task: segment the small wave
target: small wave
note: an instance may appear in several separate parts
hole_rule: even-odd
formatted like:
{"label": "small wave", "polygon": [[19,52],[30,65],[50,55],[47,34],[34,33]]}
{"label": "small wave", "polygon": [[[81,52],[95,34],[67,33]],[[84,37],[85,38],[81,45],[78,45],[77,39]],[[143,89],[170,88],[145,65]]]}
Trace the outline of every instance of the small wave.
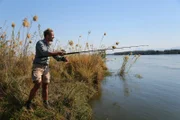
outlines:
{"label": "small wave", "polygon": [[179,70],[180,70],[180,66],[169,66],[163,65],[165,66],[161,66],[168,69]]}

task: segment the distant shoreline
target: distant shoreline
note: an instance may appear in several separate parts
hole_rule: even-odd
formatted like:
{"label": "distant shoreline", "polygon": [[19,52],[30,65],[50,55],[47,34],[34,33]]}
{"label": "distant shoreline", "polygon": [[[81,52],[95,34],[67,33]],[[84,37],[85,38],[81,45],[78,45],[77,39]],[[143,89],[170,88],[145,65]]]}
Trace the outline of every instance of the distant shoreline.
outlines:
{"label": "distant shoreline", "polygon": [[143,50],[132,51],[120,52],[116,52],[111,55],[130,55],[128,54],[136,55],[140,54],[141,55],[167,55],[176,54],[180,54],[180,49],[173,49],[169,50],[149,50],[141,51]]}

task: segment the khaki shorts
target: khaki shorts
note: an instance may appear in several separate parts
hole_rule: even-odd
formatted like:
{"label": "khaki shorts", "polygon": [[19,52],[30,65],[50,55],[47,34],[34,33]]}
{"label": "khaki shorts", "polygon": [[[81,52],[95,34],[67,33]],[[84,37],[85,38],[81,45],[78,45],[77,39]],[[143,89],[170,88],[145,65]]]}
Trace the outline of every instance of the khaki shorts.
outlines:
{"label": "khaki shorts", "polygon": [[50,79],[49,66],[45,66],[38,64],[33,64],[32,71],[32,79],[34,83],[38,82],[39,83],[43,82],[44,83],[49,83],[50,81]]}

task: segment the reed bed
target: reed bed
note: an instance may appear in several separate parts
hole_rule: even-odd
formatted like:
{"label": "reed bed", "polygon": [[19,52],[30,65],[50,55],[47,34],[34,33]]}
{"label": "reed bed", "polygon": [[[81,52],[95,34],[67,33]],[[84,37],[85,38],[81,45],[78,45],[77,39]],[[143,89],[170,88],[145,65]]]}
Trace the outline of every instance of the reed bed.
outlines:
{"label": "reed bed", "polygon": [[[45,109],[42,104],[41,89],[39,90],[37,95],[33,101],[33,111],[27,111],[24,106],[25,102],[28,98],[29,92],[33,85],[31,78],[32,62],[34,58],[33,50],[38,39],[42,39],[42,34],[41,30],[40,25],[37,24],[38,16],[33,16],[32,20],[24,19],[21,26],[18,29],[14,22],[11,24],[12,32],[8,34],[3,26],[0,30],[0,119],[3,120],[11,119],[12,120],[48,120],[87,120],[92,118],[92,109],[88,103],[91,98],[97,93],[100,87],[100,82],[108,71],[103,59],[99,53],[89,54],[85,54],[73,55],[67,56],[70,62],[66,63],[62,62],[58,62],[51,58],[50,64],[51,82],[49,85],[49,101],[53,109],[49,110]],[[83,50],[82,45],[77,44],[75,48],[73,41],[69,41],[67,48],[71,48],[72,51]],[[37,31],[33,32],[31,31],[32,25],[37,25],[38,27]],[[93,48],[93,45],[89,45],[88,41],[87,41],[85,50]],[[90,32],[89,30],[87,40],[89,39]],[[79,43],[81,36],[79,36],[78,41]]]}

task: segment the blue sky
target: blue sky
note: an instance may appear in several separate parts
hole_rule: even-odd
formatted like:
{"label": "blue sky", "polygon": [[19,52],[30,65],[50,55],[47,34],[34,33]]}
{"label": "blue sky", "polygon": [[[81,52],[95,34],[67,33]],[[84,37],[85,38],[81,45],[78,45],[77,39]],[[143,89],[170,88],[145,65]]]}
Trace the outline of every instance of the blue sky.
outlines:
{"label": "blue sky", "polygon": [[43,30],[47,28],[52,28],[55,33],[55,37],[59,40],[61,45],[67,44],[68,40],[78,41],[78,36],[82,34],[81,42],[84,43],[87,39],[87,34],[89,30],[91,30],[91,34],[89,38],[89,43],[98,46],[102,37],[103,33],[106,32],[107,34],[103,40],[103,44],[107,46],[113,45],[116,41],[120,41],[120,46],[124,46],[146,44],[150,45],[147,49],[151,49],[170,48],[180,46],[180,0],[0,0],[0,26],[3,25],[5,20],[7,20],[8,30],[12,28],[10,26],[13,21],[19,26],[20,26],[22,20],[26,17],[31,19],[31,16],[36,15],[39,17],[38,23],[34,24],[31,30],[33,32],[37,26],[39,22],[41,25]]}

